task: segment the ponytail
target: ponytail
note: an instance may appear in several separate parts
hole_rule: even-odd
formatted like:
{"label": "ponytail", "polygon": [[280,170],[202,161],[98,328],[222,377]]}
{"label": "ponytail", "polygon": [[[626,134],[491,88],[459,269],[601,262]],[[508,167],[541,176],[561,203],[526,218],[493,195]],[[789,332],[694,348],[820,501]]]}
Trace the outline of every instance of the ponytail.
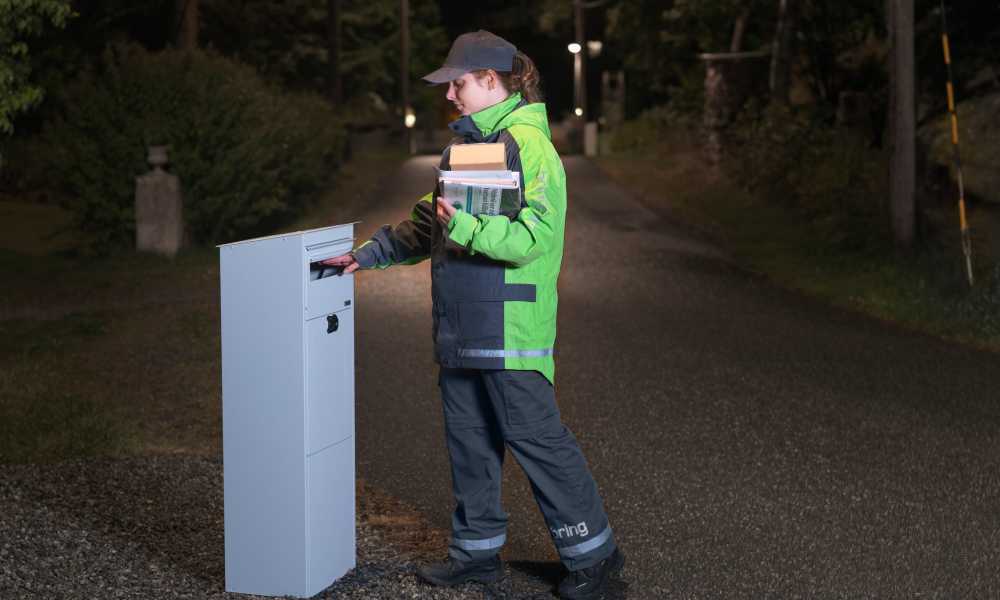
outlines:
{"label": "ponytail", "polygon": [[[513,69],[509,76],[509,83],[508,90],[512,92],[520,92],[529,103],[542,102],[543,98],[540,86],[540,75],[532,60],[522,52],[518,51],[515,56],[513,63]],[[508,80],[503,82],[507,84]]]}
{"label": "ponytail", "polygon": [[[522,97],[529,103],[543,102],[543,96],[540,86],[540,75],[534,63],[527,55],[518,51],[513,60],[513,66],[510,72],[495,72],[500,81],[509,93],[521,93]],[[474,72],[477,78],[481,78],[487,74],[487,69]]]}

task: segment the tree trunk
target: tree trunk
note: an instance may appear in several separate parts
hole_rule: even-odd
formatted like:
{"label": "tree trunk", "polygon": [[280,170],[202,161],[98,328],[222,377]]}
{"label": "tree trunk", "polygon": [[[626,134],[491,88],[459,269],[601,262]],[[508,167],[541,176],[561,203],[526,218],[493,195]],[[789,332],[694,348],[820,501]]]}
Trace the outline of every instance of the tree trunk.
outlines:
{"label": "tree trunk", "polygon": [[890,124],[889,137],[891,152],[890,175],[890,211],[894,241],[899,248],[906,249],[912,247],[915,235],[915,192],[916,170],[915,125],[914,5],[913,0],[887,0],[890,52],[889,56],[890,66]]}
{"label": "tree trunk", "polygon": [[577,107],[583,110],[579,123],[586,123],[590,116],[588,110],[587,63],[587,49],[583,0],[574,0],[574,29],[575,41],[581,45],[581,51],[574,57],[574,61],[579,61],[579,75],[575,83],[578,87]]}
{"label": "tree trunk", "polygon": [[175,46],[182,50],[195,50],[198,46],[199,22],[199,0],[176,0],[176,13],[178,25],[176,29]]}
{"label": "tree trunk", "polygon": [[706,72],[704,87],[705,91],[704,97],[703,126],[705,134],[704,149],[705,157],[714,175],[722,162],[723,146],[722,133],[729,121],[728,98],[728,90],[724,74],[724,61],[716,60],[705,60]]}
{"label": "tree trunk", "polygon": [[330,99],[336,106],[342,102],[343,97],[342,80],[340,66],[341,36],[341,23],[340,0],[328,0],[327,38],[328,56],[328,91]]}
{"label": "tree trunk", "polygon": [[400,66],[401,102],[402,114],[405,119],[406,111],[410,105],[409,91],[410,61],[409,0],[400,0],[400,35],[401,49]]}
{"label": "tree trunk", "polygon": [[770,67],[769,86],[772,101],[781,104],[789,104],[790,77],[792,61],[792,51],[797,18],[798,0],[780,0],[777,26],[775,35],[772,45],[772,54]]}
{"label": "tree trunk", "polygon": [[730,52],[740,52],[747,22],[749,18],[750,12],[749,6],[744,8],[738,17],[734,25],[733,34],[731,39]]}
{"label": "tree trunk", "polygon": [[402,105],[401,116],[403,120],[407,146],[408,154],[416,154],[416,148],[415,143],[416,139],[413,135],[413,127],[414,123],[410,121],[411,102],[410,95],[409,79],[411,75],[410,70],[411,50],[410,27],[410,5],[409,0],[400,0],[400,25],[401,51],[400,70]]}

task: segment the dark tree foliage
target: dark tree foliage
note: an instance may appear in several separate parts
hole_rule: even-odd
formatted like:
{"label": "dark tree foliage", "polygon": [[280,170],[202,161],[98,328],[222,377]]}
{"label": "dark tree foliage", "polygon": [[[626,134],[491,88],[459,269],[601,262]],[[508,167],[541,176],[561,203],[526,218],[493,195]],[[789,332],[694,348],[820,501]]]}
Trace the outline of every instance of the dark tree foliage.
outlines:
{"label": "dark tree foliage", "polygon": [[186,231],[196,243],[214,243],[263,234],[301,214],[315,195],[326,186],[341,160],[344,140],[343,117],[316,93],[286,93],[262,81],[253,68],[206,50],[148,52],[135,44],[118,44],[105,50],[99,68],[89,71],[59,90],[59,108],[28,149],[45,173],[43,185],[58,192],[64,206],[72,212],[87,248],[100,253],[124,249],[133,241],[135,176],[147,172],[147,146],[162,144],[170,146],[170,170],[182,179]]}
{"label": "dark tree foliage", "polygon": [[[747,13],[747,29],[741,48],[748,51],[767,47],[774,36],[778,11],[777,0],[632,0],[607,3],[607,50],[624,66],[629,76],[630,114],[669,101],[695,111],[699,107],[697,95],[703,71],[697,53],[728,51],[734,24],[741,13]],[[885,2],[799,0],[795,39],[797,63],[796,78],[806,84],[818,106],[832,113],[842,91],[870,93],[876,101],[884,99],[887,84]],[[960,90],[971,85],[971,91],[997,85],[995,77],[991,81],[989,67],[998,72],[996,47],[1000,47],[1000,2],[966,2],[946,1],[950,25],[956,82]],[[916,4],[916,56],[918,86],[925,104],[940,96],[945,74],[941,54],[939,0],[918,0]],[[551,27],[567,18],[564,3],[551,2],[541,19]]]}
{"label": "dark tree foliage", "polygon": [[671,100],[680,102],[686,109],[695,110],[700,104],[703,67],[697,56],[701,53],[724,52],[730,49],[735,25],[741,15],[745,15],[746,23],[741,45],[741,50],[757,50],[768,46],[773,33],[776,3],[768,0],[719,0],[712,2],[693,0],[632,0],[609,4],[607,26],[608,52],[626,68],[628,85],[629,114]]}
{"label": "dark tree foliage", "polygon": [[878,2],[825,2],[813,0],[802,2],[797,40],[804,66],[801,70],[815,97],[823,104],[835,105],[840,91],[878,89],[885,85],[885,76],[880,72],[885,50],[882,44],[885,28],[884,8]]}
{"label": "dark tree foliage", "polygon": [[[946,3],[954,75],[957,88],[965,97],[1000,86],[1000,2],[994,1],[973,2],[953,0]],[[939,99],[935,104],[943,105],[942,87],[946,78],[946,74],[942,56],[940,6],[940,2],[935,0],[918,0],[916,6],[916,56],[919,89],[924,96]]]}
{"label": "dark tree foliage", "polygon": [[31,81],[32,69],[32,55],[28,40],[36,37],[49,27],[63,27],[72,15],[69,5],[65,0],[29,0],[18,3],[5,2],[0,4],[0,135],[13,132],[13,118],[37,104],[43,98],[44,90]]}
{"label": "dark tree foliage", "polygon": [[692,37],[671,37],[669,11],[673,2],[661,0],[638,0],[619,4],[613,8],[609,19],[608,50],[619,58],[627,74],[629,113],[635,113],[634,105],[646,107],[666,101],[672,89],[681,83],[687,74],[696,66],[697,40]]}
{"label": "dark tree foliage", "polygon": [[[262,0],[203,0],[203,40],[223,54],[253,65],[266,78],[292,88],[320,91],[327,89],[328,65],[328,2],[324,0],[290,0],[280,3]],[[341,5],[341,23],[342,35],[340,63],[344,96],[355,100],[373,93],[387,104],[396,104],[399,94],[400,21],[398,0],[342,0]],[[438,5],[432,0],[412,0],[410,4],[411,75],[414,79],[435,68],[446,50],[445,35],[439,24]]]}
{"label": "dark tree foliage", "polygon": [[[327,90],[328,46],[327,0],[201,0],[199,45],[253,66],[265,79],[289,89],[321,92]],[[105,48],[112,43],[137,42],[151,51],[172,47],[177,34],[176,0],[77,0],[72,4],[78,15],[64,31],[47,34],[34,57],[38,79],[44,87],[58,86],[97,62]],[[391,106],[399,96],[399,0],[342,0],[342,44],[341,67],[345,98],[356,100],[374,94]],[[415,79],[436,67],[448,48],[436,0],[411,0],[411,73]],[[47,117],[44,112],[34,114],[32,130]],[[424,102],[427,91],[418,86],[416,103]]]}
{"label": "dark tree foliage", "polygon": [[[775,33],[778,0],[610,0],[602,4],[586,1],[587,37],[605,40],[603,56],[589,64],[589,79],[593,88],[602,69],[623,68],[627,71],[629,115],[666,102],[693,113],[700,109],[703,68],[697,53],[728,51],[736,19],[746,14],[745,51],[769,47]],[[201,0],[201,45],[253,65],[265,78],[289,88],[319,91],[328,90],[327,0]],[[795,81],[806,86],[819,107],[831,115],[842,92],[866,92],[880,103],[887,87],[884,2],[797,0],[798,16],[795,34]],[[571,0],[516,1],[469,6],[455,0],[411,0],[412,80],[437,66],[451,38],[461,31],[484,27],[511,38],[536,59],[548,83],[547,96],[558,105],[567,94],[571,61],[564,44],[573,36]],[[63,31],[51,30],[31,45],[32,79],[45,89],[55,88],[94,62],[109,42],[136,41],[152,51],[171,46],[176,36],[175,0],[73,0],[72,6],[77,15]],[[370,92],[391,106],[398,100],[398,0],[342,0],[343,22],[341,69],[345,97],[371,106]],[[963,99],[997,85],[996,47],[1000,47],[1000,2],[966,2],[947,0],[956,84]],[[923,116],[935,112],[943,101],[944,70],[941,57],[939,0],[916,0],[917,79]],[[41,110],[21,117],[19,128],[30,133],[46,116],[44,103]],[[438,91],[414,85],[417,104],[427,103]]]}
{"label": "dark tree foliage", "polygon": [[[33,77],[44,89],[57,90],[84,72],[98,64],[105,49],[112,44],[134,41],[151,50],[163,49],[172,38],[173,0],[74,0],[71,5],[75,15],[63,29],[49,31],[36,45],[30,58],[34,73]],[[24,116],[19,123],[19,134],[31,135],[37,132],[43,122],[50,118],[56,107],[50,102],[43,102],[37,110]]]}

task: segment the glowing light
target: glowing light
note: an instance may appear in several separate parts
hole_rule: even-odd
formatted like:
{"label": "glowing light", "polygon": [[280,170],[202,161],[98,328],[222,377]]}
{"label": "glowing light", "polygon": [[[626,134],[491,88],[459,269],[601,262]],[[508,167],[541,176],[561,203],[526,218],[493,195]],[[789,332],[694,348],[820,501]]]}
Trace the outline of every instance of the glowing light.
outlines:
{"label": "glowing light", "polygon": [[581,44],[575,42],[569,44],[568,47],[569,52],[574,53],[572,54],[577,54],[581,52],[582,48]]}
{"label": "glowing light", "polygon": [[581,107],[577,107],[574,112],[576,116],[581,117],[583,116],[583,110]]}
{"label": "glowing light", "polygon": [[404,119],[404,123],[406,128],[413,128],[416,122],[416,118],[415,114],[411,108],[407,108],[406,113]]}

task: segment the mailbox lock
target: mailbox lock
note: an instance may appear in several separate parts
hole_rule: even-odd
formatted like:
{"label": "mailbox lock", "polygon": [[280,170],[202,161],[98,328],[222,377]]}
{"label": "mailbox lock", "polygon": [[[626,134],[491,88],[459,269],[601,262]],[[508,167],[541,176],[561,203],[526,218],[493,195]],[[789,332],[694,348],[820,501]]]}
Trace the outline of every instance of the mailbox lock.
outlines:
{"label": "mailbox lock", "polygon": [[337,331],[339,327],[339,319],[336,314],[332,314],[327,316],[327,334]]}

